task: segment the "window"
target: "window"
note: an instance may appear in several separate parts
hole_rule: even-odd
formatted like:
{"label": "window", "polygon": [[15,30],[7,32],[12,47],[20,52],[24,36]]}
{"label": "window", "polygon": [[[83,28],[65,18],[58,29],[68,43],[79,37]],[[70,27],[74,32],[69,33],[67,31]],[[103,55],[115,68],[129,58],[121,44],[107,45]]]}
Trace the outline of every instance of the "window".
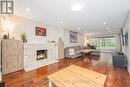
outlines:
{"label": "window", "polygon": [[107,49],[113,48],[111,49],[115,48],[116,45],[115,38],[114,36],[109,37],[111,36],[107,37],[95,37],[91,39],[91,44],[98,48],[109,48]]}

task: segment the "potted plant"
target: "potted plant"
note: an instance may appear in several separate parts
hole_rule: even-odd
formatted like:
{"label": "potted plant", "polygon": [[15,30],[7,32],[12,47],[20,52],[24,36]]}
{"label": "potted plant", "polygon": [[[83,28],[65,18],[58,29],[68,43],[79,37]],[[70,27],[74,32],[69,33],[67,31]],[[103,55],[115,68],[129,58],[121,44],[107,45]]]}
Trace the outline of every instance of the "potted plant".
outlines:
{"label": "potted plant", "polygon": [[23,42],[27,42],[27,34],[26,33],[22,33],[21,36],[21,40],[22,38]]}

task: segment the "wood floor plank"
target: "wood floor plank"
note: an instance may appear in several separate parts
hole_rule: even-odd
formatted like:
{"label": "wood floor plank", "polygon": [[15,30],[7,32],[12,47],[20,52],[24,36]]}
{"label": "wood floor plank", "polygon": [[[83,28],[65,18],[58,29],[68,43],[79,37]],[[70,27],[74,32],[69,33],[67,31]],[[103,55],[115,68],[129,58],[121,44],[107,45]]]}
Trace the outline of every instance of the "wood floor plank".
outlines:
{"label": "wood floor plank", "polygon": [[[89,62],[85,62],[82,60],[78,58],[76,59],[70,59],[66,58],[63,60],[57,63],[53,64],[43,67],[42,67],[38,69],[27,72],[23,71],[20,71],[4,75],[2,81],[3,82],[5,82],[5,87],[48,87],[48,81],[47,76],[60,70],[65,68],[65,67],[69,66],[73,64],[93,71],[107,75],[107,78],[105,82],[105,87],[130,87],[130,77],[128,72],[127,69],[114,68],[111,63],[107,62],[111,59],[108,59],[107,54],[103,53],[105,54],[100,54],[103,55],[103,59],[102,56],[98,57],[92,56],[88,56],[90,60]],[[109,56],[111,55],[110,53]]]}

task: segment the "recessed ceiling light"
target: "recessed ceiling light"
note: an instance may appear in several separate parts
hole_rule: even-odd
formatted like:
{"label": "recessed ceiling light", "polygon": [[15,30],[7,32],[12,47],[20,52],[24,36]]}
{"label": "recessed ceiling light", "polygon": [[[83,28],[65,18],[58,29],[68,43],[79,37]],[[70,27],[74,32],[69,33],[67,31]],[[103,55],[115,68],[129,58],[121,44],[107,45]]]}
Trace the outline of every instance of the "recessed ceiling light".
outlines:
{"label": "recessed ceiling light", "polygon": [[108,23],[104,22],[104,26],[105,25]]}
{"label": "recessed ceiling light", "polygon": [[83,6],[79,4],[72,6],[72,10],[75,11],[79,11],[83,9]]}
{"label": "recessed ceiling light", "polygon": [[26,8],[26,11],[29,12],[31,10],[28,8]]}

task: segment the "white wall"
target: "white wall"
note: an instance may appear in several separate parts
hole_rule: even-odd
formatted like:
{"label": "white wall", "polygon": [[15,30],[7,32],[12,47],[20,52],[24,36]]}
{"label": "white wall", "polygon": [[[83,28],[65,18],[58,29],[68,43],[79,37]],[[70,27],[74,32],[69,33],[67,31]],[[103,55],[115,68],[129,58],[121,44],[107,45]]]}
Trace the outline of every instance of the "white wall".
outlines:
{"label": "white wall", "polygon": [[85,37],[83,33],[78,33],[78,39],[77,43],[70,43],[70,30],[64,29],[64,37],[65,47],[78,46],[84,46],[84,43]]}
{"label": "white wall", "polygon": [[[130,74],[130,53],[129,55],[130,49],[130,34],[129,36],[128,39],[129,37],[128,42],[128,48],[127,46],[123,46],[123,48],[125,52],[124,52],[127,57],[128,63],[128,70]],[[130,14],[128,14],[128,15],[125,26],[124,27],[123,29],[124,35],[127,31],[129,35],[130,33]]]}
{"label": "white wall", "polygon": [[[10,21],[14,23],[15,27],[14,28],[14,33],[13,31],[12,36],[16,38],[17,39],[21,39],[20,36],[24,31],[27,35],[28,42],[39,42],[44,43],[45,41],[45,43],[49,40],[53,41],[51,40],[53,40],[57,42],[60,39],[58,38],[62,38],[63,41],[64,39],[65,47],[76,46],[80,46],[78,45],[83,46],[84,44],[84,34],[80,33],[78,33],[78,42],[76,43],[70,43],[70,37],[69,32],[70,30],[65,29],[61,28],[53,27],[55,26],[46,25],[42,23],[36,22],[38,21],[33,21],[29,19],[24,18],[22,17],[15,16],[8,19],[10,20]],[[35,33],[35,27],[45,27],[47,30],[47,36],[36,36]],[[0,35],[2,37],[5,32],[1,32],[3,33]]]}
{"label": "white wall", "polygon": [[[9,18],[9,19],[12,23],[13,21],[15,28],[14,26],[14,31],[12,35],[14,37],[17,39],[21,39],[20,36],[24,31],[27,35],[28,41],[29,42],[38,42],[45,43],[49,40],[58,41],[61,36],[62,39],[64,35],[63,34],[63,29],[58,28],[51,26],[45,25],[45,24],[34,21],[20,17],[16,16]],[[47,30],[47,36],[36,36],[35,33],[35,27],[45,27]]]}

